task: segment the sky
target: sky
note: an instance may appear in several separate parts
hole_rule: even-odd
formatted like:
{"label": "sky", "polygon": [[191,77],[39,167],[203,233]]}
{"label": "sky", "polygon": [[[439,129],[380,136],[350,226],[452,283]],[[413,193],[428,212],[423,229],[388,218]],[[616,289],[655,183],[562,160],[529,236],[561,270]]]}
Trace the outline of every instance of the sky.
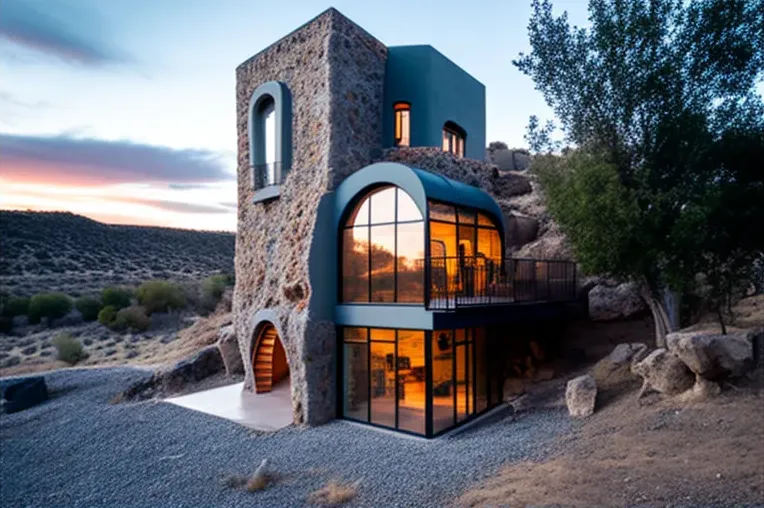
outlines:
{"label": "sky", "polygon": [[[236,227],[236,158],[235,69],[239,64],[329,7],[334,7],[387,45],[430,44],[487,86],[487,141],[503,141],[512,147],[524,147],[523,136],[530,114],[549,120],[554,117],[529,78],[521,74],[510,62],[521,52],[529,50],[526,27],[530,16],[530,0],[481,0],[466,3],[447,0],[337,0],[332,3],[316,0],[265,1],[261,0],[2,0],[0,7],[0,208],[69,211],[110,223],[234,231]],[[586,0],[554,0],[556,12],[568,11],[572,24],[586,24]]]}

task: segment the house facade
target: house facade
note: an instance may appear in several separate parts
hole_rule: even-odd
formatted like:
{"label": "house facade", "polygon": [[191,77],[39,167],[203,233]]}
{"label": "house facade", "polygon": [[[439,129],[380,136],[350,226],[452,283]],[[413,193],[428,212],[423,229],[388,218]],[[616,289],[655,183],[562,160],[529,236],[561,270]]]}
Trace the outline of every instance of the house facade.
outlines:
{"label": "house facade", "polygon": [[238,182],[238,220],[234,322],[246,373],[245,389],[261,394],[288,377],[295,423],[318,424],[340,417],[431,438],[501,403],[508,326],[514,322],[554,315],[575,293],[575,267],[566,261],[506,260],[505,216],[488,191],[495,169],[485,162],[485,87],[430,46],[387,47],[334,9],[328,10],[237,67]]}

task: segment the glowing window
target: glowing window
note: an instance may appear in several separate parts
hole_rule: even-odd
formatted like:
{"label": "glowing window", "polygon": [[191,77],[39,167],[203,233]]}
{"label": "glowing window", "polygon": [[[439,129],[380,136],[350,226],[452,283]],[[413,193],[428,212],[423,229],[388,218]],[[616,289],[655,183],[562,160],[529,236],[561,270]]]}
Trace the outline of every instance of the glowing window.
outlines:
{"label": "glowing window", "polygon": [[466,132],[456,124],[452,122],[446,122],[443,129],[442,136],[442,149],[459,157],[463,157],[465,152],[465,148]]}
{"label": "glowing window", "polygon": [[394,103],[394,110],[395,134],[394,138],[395,146],[410,146],[410,104],[402,102]]}

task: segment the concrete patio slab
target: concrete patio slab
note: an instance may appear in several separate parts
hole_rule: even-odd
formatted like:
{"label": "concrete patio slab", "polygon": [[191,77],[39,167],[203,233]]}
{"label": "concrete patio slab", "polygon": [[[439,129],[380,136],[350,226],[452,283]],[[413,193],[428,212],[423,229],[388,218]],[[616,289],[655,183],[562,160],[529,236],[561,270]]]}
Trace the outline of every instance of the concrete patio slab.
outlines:
{"label": "concrete patio slab", "polygon": [[253,429],[264,431],[274,431],[289,425],[293,422],[290,386],[287,379],[273,386],[272,392],[260,394],[242,390],[244,382],[177,397],[164,399],[169,403],[229,420]]}

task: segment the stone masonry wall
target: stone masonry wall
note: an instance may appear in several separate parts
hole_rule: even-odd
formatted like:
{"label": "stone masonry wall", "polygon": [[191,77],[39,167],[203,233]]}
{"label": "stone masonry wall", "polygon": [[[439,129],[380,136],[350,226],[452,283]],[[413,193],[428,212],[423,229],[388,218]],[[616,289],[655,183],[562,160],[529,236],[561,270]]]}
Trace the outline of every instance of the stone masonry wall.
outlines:
{"label": "stone masonry wall", "polygon": [[[311,299],[322,293],[320,288],[310,287],[309,258],[320,198],[336,186],[341,178],[367,164],[371,153],[379,148],[381,140],[381,102],[386,47],[331,8],[310,22],[240,65],[236,71],[238,147],[238,229],[236,251],[236,285],[233,304],[234,324],[246,372],[245,388],[252,389],[254,382],[251,359],[256,330],[254,318],[258,311],[268,310],[285,348],[289,365],[294,419],[295,423],[319,424],[335,416],[335,332],[333,323],[317,320],[311,315]],[[254,192],[250,184],[248,125],[248,103],[253,90],[261,84],[273,80],[285,82],[292,96],[293,163],[278,200],[252,204]]]}

